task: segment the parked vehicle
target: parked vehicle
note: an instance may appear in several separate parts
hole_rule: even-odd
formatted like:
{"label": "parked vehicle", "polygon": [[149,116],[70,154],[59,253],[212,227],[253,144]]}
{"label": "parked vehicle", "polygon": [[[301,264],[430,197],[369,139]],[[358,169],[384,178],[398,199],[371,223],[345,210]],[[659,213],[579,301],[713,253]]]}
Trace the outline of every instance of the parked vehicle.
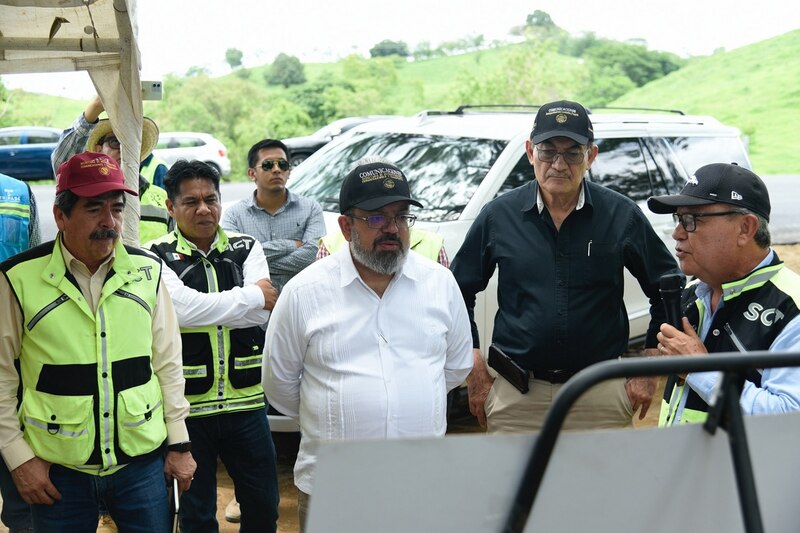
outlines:
{"label": "parked vehicle", "polygon": [[[413,210],[418,217],[417,226],[440,233],[451,258],[456,254],[473,220],[488,201],[533,179],[533,171],[525,153],[525,141],[529,138],[537,107],[524,112],[486,112],[474,107],[463,106],[454,111],[429,111],[413,116],[363,123],[327,144],[296,169],[292,176],[292,192],[317,199],[323,208],[328,230],[337,229],[338,197],[342,179],[360,158],[379,155],[397,164],[408,176],[413,197],[421,201],[426,208]],[[633,113],[616,114],[594,113],[592,119],[599,153],[586,178],[624,194],[638,203],[670,250],[674,248],[671,236],[674,226],[671,215],[654,215],[644,205],[649,196],[678,192],[696,168],[711,162],[735,162],[750,169],[750,162],[739,131],[708,116],[691,116],[680,113],[655,114]],[[649,321],[649,302],[633,276],[626,272],[624,299],[630,322],[630,343],[643,340]],[[497,273],[486,288],[476,299],[475,316],[481,339],[488,343],[491,338],[496,307]],[[280,427],[273,412],[269,419],[274,427]]]}
{"label": "parked vehicle", "polygon": [[170,165],[181,159],[202,161],[213,167],[221,177],[230,175],[231,165],[227,150],[223,143],[208,133],[186,132],[162,132],[159,136],[159,140],[153,153]]}
{"label": "parked vehicle", "polygon": [[32,126],[28,127],[12,127],[0,128],[0,172],[21,180],[43,180],[54,179],[50,158],[62,131],[56,128]]}
{"label": "parked vehicle", "polygon": [[293,167],[298,165],[316,151],[336,137],[358,125],[371,121],[389,118],[392,117],[388,116],[375,115],[371,116],[349,117],[336,120],[325,126],[308,136],[296,137],[283,139],[284,144],[291,150],[291,158],[290,162]]}

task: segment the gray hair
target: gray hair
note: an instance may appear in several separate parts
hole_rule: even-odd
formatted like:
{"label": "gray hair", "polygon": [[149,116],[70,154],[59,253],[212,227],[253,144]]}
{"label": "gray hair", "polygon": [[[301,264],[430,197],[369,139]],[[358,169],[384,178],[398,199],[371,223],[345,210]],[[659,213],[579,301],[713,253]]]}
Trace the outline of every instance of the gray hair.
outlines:
{"label": "gray hair", "polygon": [[758,223],[756,231],[754,235],[754,241],[760,248],[765,249],[769,248],[771,245],[771,237],[768,222],[764,217],[748,209],[741,208],[733,210],[736,213],[756,216]]}

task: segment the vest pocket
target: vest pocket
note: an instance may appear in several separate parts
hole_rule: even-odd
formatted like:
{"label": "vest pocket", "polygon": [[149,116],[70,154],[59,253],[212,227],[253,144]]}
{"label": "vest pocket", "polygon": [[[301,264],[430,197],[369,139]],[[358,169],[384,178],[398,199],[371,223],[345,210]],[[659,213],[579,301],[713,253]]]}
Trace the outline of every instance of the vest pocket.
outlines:
{"label": "vest pocket", "polygon": [[24,391],[23,401],[20,407],[21,420],[25,428],[25,439],[38,457],[50,462],[67,465],[84,465],[93,451],[95,435],[94,412],[94,400],[92,396],[58,396],[28,389]]}
{"label": "vest pocket", "polygon": [[263,354],[264,331],[258,327],[231,330],[230,339],[231,348],[229,360],[228,359],[230,383],[234,388],[241,389],[256,385],[261,383],[261,377]]}
{"label": "vest pocket", "polygon": [[213,387],[215,375],[212,365],[214,358],[208,332],[185,332],[181,333],[183,344],[183,364],[185,383],[185,395],[188,396],[205,394]]}
{"label": "vest pocket", "polygon": [[157,379],[152,379],[148,383],[122,391],[118,394],[117,413],[117,427],[119,439],[119,445],[123,452],[132,457],[138,456],[152,451],[160,445],[166,438],[167,434],[163,411],[163,401]]}

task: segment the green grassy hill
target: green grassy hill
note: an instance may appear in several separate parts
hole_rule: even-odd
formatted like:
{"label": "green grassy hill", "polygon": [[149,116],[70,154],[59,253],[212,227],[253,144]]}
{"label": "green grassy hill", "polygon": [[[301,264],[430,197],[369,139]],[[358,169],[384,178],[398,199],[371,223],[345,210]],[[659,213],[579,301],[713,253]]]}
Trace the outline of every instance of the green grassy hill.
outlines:
{"label": "green grassy hill", "polygon": [[5,108],[2,125],[28,125],[67,128],[83,110],[85,106],[85,102],[62,97],[30,93],[20,90],[9,91],[7,100],[0,105]]}
{"label": "green grassy hill", "polygon": [[[678,71],[626,94],[609,105],[681,109],[688,113],[714,116],[723,122],[739,127],[747,138],[755,170],[762,174],[800,173],[800,151],[791,146],[800,116],[800,29],[775,38],[731,51],[693,59]],[[365,104],[359,101],[347,102],[350,114],[381,113],[411,114],[424,109],[452,109],[461,103],[457,91],[465,76],[489,80],[507,65],[504,60],[517,44],[503,47],[415,62],[395,61],[396,82],[386,81],[387,91],[381,95],[380,110],[362,108]],[[241,146],[231,145],[232,158],[242,159],[242,152],[259,135],[291,136],[309,133],[318,126],[307,123],[283,132],[269,130],[269,112],[279,124],[286,112],[274,103],[292,94],[290,90],[264,84],[264,73],[269,65],[251,68],[246,79],[236,73],[203,81],[202,93],[212,93],[215,87],[225,95],[219,128],[234,120],[225,114],[238,103],[236,97],[258,101],[263,115],[247,115],[247,127],[231,124],[231,130],[243,129],[240,133],[210,132],[223,138],[241,138]],[[66,127],[83,108],[86,102],[9,90],[10,97],[0,118],[3,124],[29,124]],[[557,70],[561,75],[551,83],[559,97],[570,97],[565,73],[575,72],[563,66],[579,66],[574,57],[554,56],[554,61],[539,69],[544,71],[537,79],[547,81],[547,70]],[[165,129],[194,129],[192,123],[184,124],[186,115],[171,116],[163,111],[175,102],[145,102],[145,113],[163,121]],[[348,80],[343,62],[304,65],[307,79],[312,83],[328,76]],[[516,77],[522,79],[531,72],[525,72]],[[165,83],[165,94],[172,89]]]}
{"label": "green grassy hill", "polygon": [[756,172],[764,174],[800,174],[800,151],[792,145],[800,131],[800,84],[800,29],[787,34],[734,50],[692,60],[687,66],[663,78],[631,92],[611,104],[617,106],[663,107],[680,109],[688,113],[712,115],[723,122],[739,127],[748,138],[751,158]]}

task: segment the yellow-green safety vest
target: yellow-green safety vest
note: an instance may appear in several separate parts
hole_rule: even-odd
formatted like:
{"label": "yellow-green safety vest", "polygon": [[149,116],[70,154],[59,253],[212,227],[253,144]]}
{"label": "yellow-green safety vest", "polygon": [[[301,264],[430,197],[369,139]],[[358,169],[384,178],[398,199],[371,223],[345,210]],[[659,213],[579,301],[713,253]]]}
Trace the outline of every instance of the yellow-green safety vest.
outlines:
{"label": "yellow-green safety vest", "polygon": [[37,456],[49,462],[60,464],[102,475],[109,473],[108,469],[130,462],[136,458],[158,453],[167,436],[161,388],[153,370],[151,358],[153,308],[156,303],[161,263],[142,250],[117,243],[113,268],[104,283],[96,311],[92,310],[64,264],[60,236],[33,255],[28,251],[5,263],[5,272],[20,305],[24,322],[22,330],[20,361],[23,390],[19,413],[25,439]]}
{"label": "yellow-green safety vest", "polygon": [[169,223],[170,217],[166,206],[167,194],[165,190],[152,184],[150,184],[142,191],[140,188],[140,206],[139,243],[146,243],[169,233]]}
{"label": "yellow-green safety vest", "polygon": [[[417,228],[410,228],[410,249],[434,261],[438,261],[440,251],[444,243],[444,238],[435,233]],[[330,254],[332,254],[339,250],[347,241],[341,231],[329,234],[321,238],[319,242],[324,245]]]}

